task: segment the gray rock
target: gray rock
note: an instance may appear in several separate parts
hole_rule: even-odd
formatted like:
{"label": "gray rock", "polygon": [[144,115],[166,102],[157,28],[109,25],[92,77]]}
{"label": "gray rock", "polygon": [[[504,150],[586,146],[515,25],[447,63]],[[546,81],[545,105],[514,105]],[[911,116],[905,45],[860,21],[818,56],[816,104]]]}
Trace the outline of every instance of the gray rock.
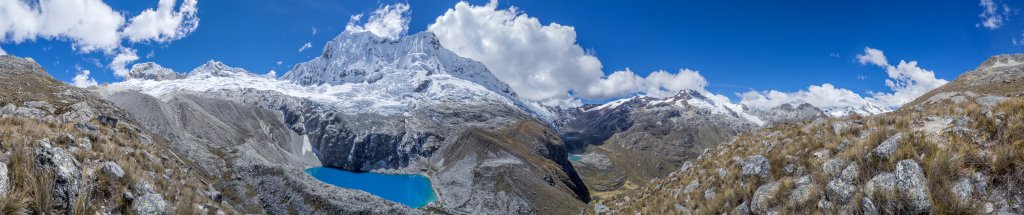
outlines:
{"label": "gray rock", "polygon": [[770,165],[768,159],[761,155],[754,155],[746,158],[742,165],[741,174],[744,176],[757,176],[763,178],[768,178],[770,175]]}
{"label": "gray rock", "polygon": [[592,152],[594,153],[588,153],[580,156],[579,163],[597,168],[597,169],[606,170],[613,168],[613,164],[608,156],[602,153]]}
{"label": "gray rock", "polygon": [[78,143],[80,147],[86,150],[92,150],[92,143],[90,139],[88,138],[82,138],[76,143]]}
{"label": "gray rock", "polygon": [[926,179],[920,166],[913,160],[902,160],[897,163],[895,174],[896,178],[896,184],[902,194],[909,200],[912,210],[920,212],[928,211],[931,209],[930,194]]}
{"label": "gray rock", "polygon": [[121,178],[123,177],[125,173],[123,169],[116,163],[111,161],[107,161],[107,162],[102,163],[100,168],[102,173],[115,178]]}
{"label": "gray rock", "polygon": [[775,182],[762,185],[755,191],[752,198],[750,207],[752,212],[758,214],[767,214],[773,211],[775,206],[773,202],[777,193],[779,189],[779,182]]}
{"label": "gray rock", "polygon": [[6,196],[6,194],[10,187],[9,182],[8,170],[7,166],[5,162],[0,162],[0,196]]}
{"label": "gray rock", "polygon": [[879,213],[878,209],[870,198],[866,197],[863,197],[862,200],[861,204],[861,209],[864,215],[879,215]]}
{"label": "gray rock", "polygon": [[139,134],[138,137],[141,144],[147,146],[151,144],[152,144],[152,142],[151,138],[147,135],[143,134]]}
{"label": "gray rock", "polygon": [[54,179],[53,190],[54,206],[59,209],[67,211],[71,210],[74,206],[74,202],[79,194],[82,183],[82,174],[79,166],[79,162],[61,148],[52,147],[49,141],[45,139],[40,141],[40,146],[35,149],[37,163],[37,167],[45,171],[52,172]]}
{"label": "gray rock", "polygon": [[704,191],[704,198],[708,200],[712,199],[714,198],[716,194],[715,192],[715,188],[709,188]]}
{"label": "gray rock", "polygon": [[595,204],[594,209],[595,214],[602,214],[609,213],[611,212],[609,208],[606,206],[602,204],[598,203],[599,204]]}
{"label": "gray rock", "polygon": [[55,112],[56,109],[50,104],[48,102],[42,101],[28,101],[30,102],[25,102],[24,105],[29,108],[37,109],[45,111],[51,114]]}
{"label": "gray rock", "polygon": [[143,195],[132,201],[131,207],[131,211],[135,214],[160,215],[167,214],[167,205],[166,203],[160,194],[151,193]]}
{"label": "gray rock", "polygon": [[680,167],[680,172],[686,172],[693,167],[693,162],[691,161],[685,161]]}
{"label": "gray rock", "polygon": [[140,195],[144,195],[149,194],[156,193],[155,190],[149,182],[145,181],[138,181],[132,186],[132,190],[135,194]]}
{"label": "gray rock", "polygon": [[697,180],[693,180],[685,187],[684,192],[689,193],[691,193],[697,189],[700,185],[699,181]]}
{"label": "gray rock", "polygon": [[972,184],[970,178],[962,177],[951,187],[951,191],[955,196],[960,204],[965,205],[969,205],[973,192],[974,185]]}
{"label": "gray rock", "polygon": [[843,171],[846,164],[846,161],[842,159],[830,159],[823,163],[822,169],[829,177],[834,176],[839,174]]}
{"label": "gray rock", "polygon": [[58,120],[63,123],[76,123],[87,122],[96,117],[95,111],[85,102],[80,102],[70,106],[70,110],[58,116]]}
{"label": "gray rock", "polygon": [[859,166],[857,163],[858,162],[854,162],[850,164],[840,173],[840,178],[848,182],[854,182],[858,179],[860,171]]}
{"label": "gray rock", "polygon": [[747,202],[744,202],[737,206],[736,206],[730,214],[737,215],[747,215],[751,213],[750,207],[748,206]]}
{"label": "gray rock", "polygon": [[786,164],[783,168],[784,173],[788,175],[792,175],[795,174],[797,169],[795,164]]}
{"label": "gray rock", "polygon": [[864,191],[867,196],[874,196],[878,192],[889,194],[895,191],[896,183],[896,179],[895,174],[891,173],[882,173],[873,177],[864,187]]}
{"label": "gray rock", "polygon": [[813,196],[813,191],[815,187],[811,182],[810,176],[804,176],[797,180],[796,187],[793,191],[792,190],[789,197],[789,201],[798,205],[802,205],[810,201]]}
{"label": "gray rock", "polygon": [[898,149],[900,141],[902,140],[902,134],[897,134],[888,138],[880,144],[872,151],[873,155],[879,158],[886,159],[891,159],[892,154]]}
{"label": "gray rock", "polygon": [[828,183],[826,189],[827,193],[827,198],[832,201],[841,204],[849,203],[856,191],[856,187],[852,184],[844,180],[836,178],[838,179],[834,179]]}

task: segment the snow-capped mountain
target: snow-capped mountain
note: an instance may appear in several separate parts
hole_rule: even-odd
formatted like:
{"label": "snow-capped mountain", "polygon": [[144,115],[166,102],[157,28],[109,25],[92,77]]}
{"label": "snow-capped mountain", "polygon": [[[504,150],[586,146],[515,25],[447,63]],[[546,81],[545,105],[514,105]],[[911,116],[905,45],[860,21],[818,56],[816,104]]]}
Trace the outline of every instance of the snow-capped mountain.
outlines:
{"label": "snow-capped mountain", "polygon": [[[538,115],[504,83],[495,78],[483,64],[458,56],[441,46],[433,34],[426,32],[395,39],[380,37],[369,32],[344,32],[328,43],[321,56],[298,65],[279,79],[259,75],[212,60],[183,76],[153,64],[139,65],[136,77],[106,86],[104,90],[111,94],[121,91],[137,91],[163,99],[181,93],[193,94],[201,97],[225,100],[280,111],[287,126],[305,139],[324,166],[360,171],[390,171],[428,174],[438,193],[438,207],[462,213],[494,213],[502,211],[537,211],[555,213],[565,208],[538,208],[539,199],[557,199],[580,206],[590,197],[568,160],[566,152],[552,129],[537,121]],[[510,189],[492,185],[498,181],[512,181],[516,184]]]}
{"label": "snow-capped mountain", "polygon": [[841,117],[848,116],[854,114],[865,116],[875,115],[884,113],[892,111],[892,109],[880,106],[867,102],[859,106],[839,107],[833,107],[819,108],[825,113],[830,116],[835,117]]}

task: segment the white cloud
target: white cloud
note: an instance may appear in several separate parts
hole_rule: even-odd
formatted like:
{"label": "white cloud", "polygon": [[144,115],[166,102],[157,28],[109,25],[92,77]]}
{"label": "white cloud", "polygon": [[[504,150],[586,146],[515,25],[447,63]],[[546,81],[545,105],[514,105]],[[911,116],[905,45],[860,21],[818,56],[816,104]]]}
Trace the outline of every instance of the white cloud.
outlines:
{"label": "white cloud", "polygon": [[873,97],[879,100],[880,104],[891,107],[902,105],[914,100],[915,98],[949,82],[947,80],[935,78],[935,72],[918,67],[916,61],[905,62],[901,60],[897,66],[888,65],[882,66],[887,72],[889,78],[885,81],[887,86],[894,92],[890,93],[874,93]]}
{"label": "white cloud", "polygon": [[278,61],[277,60],[276,65],[282,65],[283,61]]}
{"label": "white cloud", "polygon": [[362,14],[352,16],[344,31],[348,32],[370,32],[378,36],[387,38],[396,39],[407,33],[408,29],[410,9],[408,4],[404,3],[399,3],[392,5],[386,5],[375,10],[366,23],[362,26],[358,25],[362,18]]}
{"label": "white cloud", "polygon": [[[81,53],[100,51],[113,59],[108,67],[117,74],[124,73],[124,65],[138,58],[133,49],[121,43],[126,40],[129,44],[147,41],[166,42],[181,39],[195,30],[198,26],[197,9],[197,0],[183,0],[178,10],[174,11],[176,0],[160,0],[156,9],[147,9],[128,20],[119,12],[100,0],[40,0],[34,1],[0,0],[0,42],[9,42],[18,43],[40,39],[47,39],[69,41],[73,49]],[[132,51],[129,56],[127,50]]]}
{"label": "white cloud", "polygon": [[270,70],[269,72],[263,75],[264,77],[268,78],[273,79],[277,77],[277,72],[274,70]]}
{"label": "white cloud", "polygon": [[302,52],[307,49],[312,47],[311,43],[309,42],[306,43],[298,49],[298,52]]}
{"label": "white cloud", "polygon": [[831,84],[827,83],[820,85],[811,85],[805,90],[800,90],[796,92],[782,92],[774,90],[759,92],[755,91],[751,91],[741,94],[741,104],[754,108],[765,110],[773,108],[783,104],[797,104],[808,103],[820,108],[835,108],[860,106],[871,101],[849,90],[841,88],[837,88]]}
{"label": "white cloud", "polygon": [[118,54],[114,57],[112,61],[108,66],[114,73],[116,75],[120,77],[125,77],[129,74],[129,70],[125,67],[129,64],[139,59],[136,53],[136,50],[129,48],[120,48]]}
{"label": "white cloud", "polygon": [[98,85],[96,79],[95,81],[94,79],[89,77],[90,73],[92,73],[88,70],[82,70],[81,72],[76,75],[73,79],[73,83],[72,84],[77,87],[84,88]]}
{"label": "white cloud", "polygon": [[312,28],[311,26],[312,32],[312,36],[315,36],[317,33],[317,29],[314,25]]}
{"label": "white cloud", "polygon": [[150,40],[158,42],[166,42],[181,39],[197,29],[199,22],[197,15],[197,0],[184,0],[177,11],[174,11],[176,0],[159,0],[157,10],[147,9],[131,19],[130,23],[124,29],[122,33],[130,42],[137,42]]}
{"label": "white cloud", "polygon": [[99,0],[41,0],[34,2],[11,0],[0,1],[0,41],[19,43],[37,38],[56,39],[71,41],[74,48],[81,52],[89,52],[97,50],[111,51],[120,46],[121,37],[118,31],[124,22],[124,17],[106,4]]}
{"label": "white cloud", "polygon": [[1001,4],[993,0],[981,0],[979,4],[983,10],[979,17],[983,20],[975,26],[984,27],[992,30],[997,29],[1002,26],[1009,16],[1013,11],[1007,4]]}
{"label": "white cloud", "polygon": [[6,53],[2,48],[1,46],[0,49],[0,56],[5,55],[6,55]]}
{"label": "white cloud", "polygon": [[875,49],[869,47],[865,47],[864,54],[860,54],[856,56],[859,63],[863,64],[867,64],[869,63],[875,65],[881,66],[888,65],[888,60],[884,54],[881,50]]}
{"label": "white cloud", "polygon": [[428,26],[428,31],[434,33],[445,47],[460,55],[483,63],[501,80],[509,84],[519,95],[528,100],[541,102],[549,105],[578,103],[578,98],[595,100],[599,100],[641,93],[657,96],[667,94],[673,94],[682,89],[703,89],[707,82],[697,72],[689,70],[681,70],[677,73],[662,71],[651,72],[647,77],[642,77],[628,69],[605,76],[600,59],[577,44],[575,28],[555,23],[543,24],[537,18],[531,17],[514,7],[499,9],[495,0],[485,5],[475,6],[465,2],[459,2]]}
{"label": "white cloud", "polygon": [[794,104],[809,103],[820,108],[849,107],[856,107],[869,104],[887,107],[897,107],[911,101],[921,95],[948,82],[948,81],[936,78],[934,72],[918,67],[916,61],[901,61],[895,66],[889,64],[883,51],[867,47],[863,54],[857,55],[858,62],[864,65],[870,64],[884,68],[889,79],[885,80],[886,86],[890,88],[891,93],[877,92],[872,93],[867,98],[847,89],[839,88],[827,83],[819,86],[813,85],[806,90],[802,90],[795,92],[764,91],[760,92],[752,91],[743,94],[741,103],[753,108],[768,109],[783,104]]}

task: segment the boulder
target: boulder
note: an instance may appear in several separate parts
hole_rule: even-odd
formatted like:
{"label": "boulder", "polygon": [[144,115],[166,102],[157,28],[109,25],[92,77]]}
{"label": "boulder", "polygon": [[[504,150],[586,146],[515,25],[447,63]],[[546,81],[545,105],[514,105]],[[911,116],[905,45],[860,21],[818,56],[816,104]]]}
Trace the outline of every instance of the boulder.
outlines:
{"label": "boulder", "polygon": [[744,159],[742,166],[741,174],[744,176],[757,176],[763,178],[768,178],[770,175],[770,165],[768,159],[761,155],[754,155],[748,157]]}
{"label": "boulder", "polygon": [[830,159],[828,160],[822,164],[822,170],[825,172],[827,176],[831,177],[840,174],[844,168],[846,164],[846,161],[842,159]]}
{"label": "boulder", "polygon": [[951,187],[951,191],[955,196],[960,204],[963,206],[969,205],[973,192],[974,185],[972,184],[970,178],[962,177]]}
{"label": "boulder", "polygon": [[6,194],[10,187],[9,183],[9,179],[7,166],[5,162],[0,162],[0,196],[6,196]]}
{"label": "boulder", "polygon": [[827,194],[827,198],[832,201],[841,204],[845,204],[849,202],[852,198],[856,191],[856,187],[851,183],[838,178],[834,179],[828,183],[826,188]]}
{"label": "boulder", "polygon": [[107,162],[102,163],[100,168],[102,173],[108,176],[115,178],[121,178],[123,177],[125,173],[123,169],[116,163],[111,161],[107,161]]}
{"label": "boulder", "polygon": [[902,160],[897,163],[895,174],[896,178],[896,185],[900,192],[908,200],[912,210],[919,212],[929,211],[931,209],[930,194],[926,179],[920,166],[913,160],[907,159],[909,160]]}
{"label": "boulder", "polygon": [[791,202],[798,205],[802,205],[810,201],[813,196],[813,192],[815,185],[811,183],[811,179],[810,176],[803,176],[796,181],[796,187],[790,194],[789,198]]}
{"label": "boulder", "polygon": [[873,177],[864,187],[864,191],[867,196],[874,196],[878,192],[888,195],[895,191],[896,183],[896,179],[895,174],[891,173],[882,173]]}
{"label": "boulder", "polygon": [[132,201],[131,207],[131,211],[135,214],[160,215],[165,214],[165,212],[167,209],[167,205],[160,194],[150,193],[139,197]]}
{"label": "boulder", "polygon": [[898,149],[900,141],[902,140],[902,134],[897,134],[888,138],[880,144],[874,149],[873,148],[872,153],[875,157],[883,159],[891,159],[893,153]]}
{"label": "boulder", "polygon": [[879,213],[878,209],[870,198],[866,197],[863,197],[862,200],[861,204],[861,208],[863,215],[879,215]]}
{"label": "boulder", "polygon": [[738,215],[746,215],[751,214],[751,212],[750,208],[747,203],[748,202],[744,202],[737,206],[738,207],[733,208],[733,211],[729,214]]}
{"label": "boulder", "polygon": [[779,182],[774,182],[772,183],[764,184],[757,189],[753,195],[750,206],[751,211],[756,214],[767,214],[771,213],[774,209],[775,195],[779,189]]}
{"label": "boulder", "polygon": [[860,171],[859,166],[857,163],[858,162],[854,162],[850,164],[841,172],[840,177],[841,179],[846,181],[847,182],[856,182],[856,181],[859,176]]}
{"label": "boulder", "polygon": [[74,202],[79,194],[82,183],[82,174],[80,168],[79,162],[63,149],[51,146],[50,141],[46,139],[40,141],[40,146],[36,148],[35,153],[36,153],[37,167],[44,171],[52,172],[54,179],[54,187],[52,195],[54,199],[53,203],[56,208],[66,211],[70,211],[74,206]]}

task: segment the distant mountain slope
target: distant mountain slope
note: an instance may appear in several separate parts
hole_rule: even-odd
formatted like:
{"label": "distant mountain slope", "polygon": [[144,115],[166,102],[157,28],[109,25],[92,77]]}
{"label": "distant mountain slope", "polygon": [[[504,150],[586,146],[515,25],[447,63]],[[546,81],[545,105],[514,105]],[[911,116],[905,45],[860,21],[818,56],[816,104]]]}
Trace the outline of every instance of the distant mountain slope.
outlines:
{"label": "distant mountain slope", "polygon": [[1016,69],[1007,56],[997,56],[988,60],[979,69],[922,96],[910,107],[905,107],[899,111],[875,116],[821,119],[813,121],[777,125],[740,136],[734,141],[720,145],[665,177],[625,194],[593,202],[587,213],[606,214],[844,214],[1021,214],[1024,207],[1024,181],[1020,180],[1024,169],[1024,112],[1024,90],[1017,85],[1008,85],[1024,75],[1024,70]]}
{"label": "distant mountain slope", "polygon": [[[322,56],[297,66],[279,79],[273,79],[211,61],[187,74],[179,75],[146,75],[104,87],[109,94],[128,91],[141,92],[166,101],[173,94],[191,94],[198,97],[229,101],[280,111],[286,127],[307,139],[322,165],[354,171],[377,171],[427,174],[438,191],[439,201],[427,207],[451,213],[494,213],[514,211],[548,214],[579,210],[589,198],[588,192],[569,161],[562,141],[542,119],[481,64],[455,55],[439,46],[432,33],[422,33],[396,39],[382,38],[366,32],[358,33],[345,32],[327,44]],[[519,136],[509,136],[508,130],[529,124],[535,131]],[[495,186],[503,181],[516,181],[516,186]],[[140,69],[139,74],[169,74],[163,71],[145,72]],[[546,201],[562,199],[557,206]],[[151,78],[164,76],[177,77],[158,80]],[[139,68],[160,68],[151,64]],[[494,138],[478,138],[483,133]],[[507,147],[485,147],[496,144]],[[475,141],[464,142],[467,137]]]}

